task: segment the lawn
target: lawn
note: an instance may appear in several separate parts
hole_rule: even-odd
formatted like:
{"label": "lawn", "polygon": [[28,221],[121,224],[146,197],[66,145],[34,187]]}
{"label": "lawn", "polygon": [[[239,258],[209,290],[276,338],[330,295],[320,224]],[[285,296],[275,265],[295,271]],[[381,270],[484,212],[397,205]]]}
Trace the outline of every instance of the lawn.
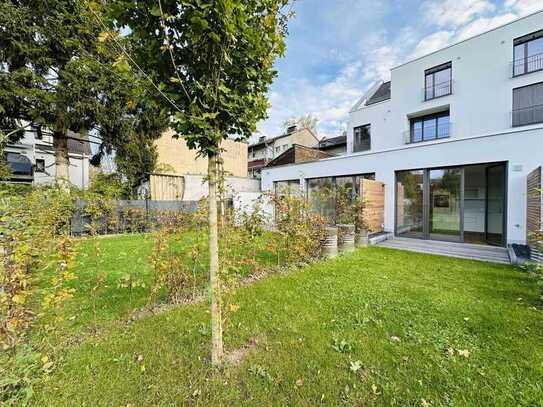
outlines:
{"label": "lawn", "polygon": [[[370,247],[358,250],[353,254],[275,275],[238,290],[233,303],[235,307],[226,324],[225,344],[228,351],[244,355],[238,363],[229,365],[220,372],[211,370],[208,359],[210,338],[208,303],[186,305],[127,324],[115,326],[64,349],[60,355],[52,355],[56,368],[38,384],[34,404],[39,405],[240,405],[391,405],[438,406],[541,405],[543,398],[543,318],[536,281],[512,267]],[[145,259],[148,242],[124,236],[127,256],[124,260],[112,261],[111,274],[122,268],[148,275],[149,269]],[[126,301],[121,297],[102,302],[105,308],[127,311],[114,303]]]}

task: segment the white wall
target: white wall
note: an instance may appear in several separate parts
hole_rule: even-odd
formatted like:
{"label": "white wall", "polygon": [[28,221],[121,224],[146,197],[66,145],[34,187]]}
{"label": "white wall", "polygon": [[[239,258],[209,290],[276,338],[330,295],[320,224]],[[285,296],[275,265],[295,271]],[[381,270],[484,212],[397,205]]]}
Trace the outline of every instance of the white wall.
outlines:
{"label": "white wall", "polygon": [[[404,135],[409,129],[408,115],[417,115],[449,107],[452,126],[451,138],[461,138],[511,130],[512,92],[514,88],[543,81],[543,71],[512,78],[513,39],[543,29],[543,11],[494,30],[394,68],[391,72],[391,100],[363,107],[351,113],[348,134],[348,151],[352,152],[353,127],[371,123],[372,152],[405,145]],[[452,61],[453,94],[429,101],[423,101],[424,75],[425,70]]]}
{"label": "white wall", "polygon": [[451,166],[491,162],[508,162],[507,236],[509,243],[525,243],[526,231],[526,176],[530,171],[543,164],[543,126],[535,130],[526,130],[518,129],[494,135],[488,135],[465,139],[450,139],[423,145],[411,145],[379,152],[370,152],[347,156],[325,159],[320,161],[295,165],[266,168],[262,171],[262,191],[272,191],[274,181],[296,179],[301,179],[303,185],[306,178],[376,172],[376,180],[385,182],[385,230],[394,231],[394,193],[395,171],[422,168]]}
{"label": "white wall", "polygon": [[[185,187],[184,194],[182,199],[186,201],[197,201],[208,195],[208,185],[206,180],[206,176],[200,175],[183,175],[185,182]],[[237,177],[225,177],[225,187],[228,196],[232,196],[238,193],[253,192],[260,192],[260,179]]]}

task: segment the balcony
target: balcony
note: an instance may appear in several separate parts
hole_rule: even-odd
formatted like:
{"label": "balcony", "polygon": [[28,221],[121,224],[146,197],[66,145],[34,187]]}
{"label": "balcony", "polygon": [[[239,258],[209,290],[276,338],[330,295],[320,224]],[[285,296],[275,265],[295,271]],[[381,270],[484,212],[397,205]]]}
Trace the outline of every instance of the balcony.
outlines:
{"label": "balcony", "polygon": [[512,110],[512,126],[517,127],[535,124],[543,123],[543,105],[534,105],[534,106],[518,109]]}
{"label": "balcony", "polygon": [[412,127],[411,129],[403,133],[403,139],[405,144],[415,144],[445,139],[450,138],[452,131],[452,123],[448,122],[449,123],[444,123],[437,126],[427,127],[423,130],[416,129]]}
{"label": "balcony", "polygon": [[523,58],[515,60],[511,63],[511,69],[512,77],[516,77],[539,71],[543,70],[543,53],[539,53]]}
{"label": "balcony", "polygon": [[451,80],[446,81],[434,84],[431,86],[424,87],[422,91],[423,95],[422,97],[423,101],[428,101],[442,97],[450,95],[453,93],[453,81]]}

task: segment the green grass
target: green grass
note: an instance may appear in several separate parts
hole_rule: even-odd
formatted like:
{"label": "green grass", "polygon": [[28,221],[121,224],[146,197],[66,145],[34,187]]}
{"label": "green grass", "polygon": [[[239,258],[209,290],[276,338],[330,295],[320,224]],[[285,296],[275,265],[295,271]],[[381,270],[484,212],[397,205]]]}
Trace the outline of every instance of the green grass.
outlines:
{"label": "green grass", "polygon": [[[239,365],[226,367],[221,373],[211,370],[208,359],[210,338],[208,304],[184,306],[119,327],[67,349],[55,357],[56,369],[37,387],[36,405],[211,405],[408,405],[419,406],[424,404],[450,406],[541,405],[543,398],[543,313],[539,307],[539,293],[535,280],[511,267],[371,247],[330,261],[322,262],[282,275],[276,275],[238,290],[234,302],[240,308],[231,315],[226,326],[225,346],[230,351],[257,342]],[[126,237],[130,250],[139,251],[141,242],[130,245],[131,237]],[[123,264],[130,268],[135,263],[127,259],[118,262],[112,270]],[[361,366],[356,372],[349,369],[351,361]]]}
{"label": "green grass", "polygon": [[[146,305],[164,301],[166,296],[165,290],[160,290],[155,298],[151,296],[151,289],[155,283],[155,279],[150,262],[150,257],[154,242],[151,235],[137,234],[82,239],[75,247],[77,255],[73,271],[76,278],[67,285],[75,289],[74,299],[68,300],[63,310],[64,320],[56,334],[71,335],[85,329],[89,330],[100,329],[127,318],[132,311]],[[205,288],[208,278],[207,235],[196,232],[186,232],[177,240],[173,240],[172,250],[184,260],[191,263],[190,252],[193,247],[199,246],[202,254],[194,271],[196,278],[195,287],[198,292]],[[257,262],[269,267],[275,263],[275,256],[261,248],[256,254]],[[137,287],[132,289],[118,287],[122,278],[128,276],[139,283]],[[42,288],[49,287],[52,270],[48,270],[37,284]],[[252,271],[245,268],[239,271],[240,276],[248,274]],[[192,296],[193,286],[187,291],[187,297]],[[270,239],[270,235],[266,234],[258,239]],[[49,319],[42,319],[41,324],[49,323]]]}

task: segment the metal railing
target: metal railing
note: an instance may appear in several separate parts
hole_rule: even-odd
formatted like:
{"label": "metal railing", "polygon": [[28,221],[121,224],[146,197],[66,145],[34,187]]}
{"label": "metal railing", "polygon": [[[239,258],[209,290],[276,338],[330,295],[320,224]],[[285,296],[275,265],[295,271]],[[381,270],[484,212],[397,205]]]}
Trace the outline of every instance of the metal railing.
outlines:
{"label": "metal railing", "polygon": [[451,137],[453,124],[449,122],[448,124],[438,125],[434,132],[434,137],[429,137],[424,133],[425,138],[423,140],[423,132],[417,132],[412,129],[403,132],[404,144],[414,144],[445,139]]}
{"label": "metal railing", "polygon": [[515,60],[511,63],[511,69],[512,77],[516,77],[538,71],[543,70],[543,53],[533,55]]}
{"label": "metal railing", "polygon": [[425,86],[422,90],[423,95],[422,96],[423,101],[427,101],[446,96],[453,94],[453,83],[452,79],[447,81],[435,84],[432,86]]}
{"label": "metal railing", "polygon": [[524,108],[516,109],[512,110],[512,126],[516,127],[534,124],[543,123],[543,105],[535,105],[533,106]]}

